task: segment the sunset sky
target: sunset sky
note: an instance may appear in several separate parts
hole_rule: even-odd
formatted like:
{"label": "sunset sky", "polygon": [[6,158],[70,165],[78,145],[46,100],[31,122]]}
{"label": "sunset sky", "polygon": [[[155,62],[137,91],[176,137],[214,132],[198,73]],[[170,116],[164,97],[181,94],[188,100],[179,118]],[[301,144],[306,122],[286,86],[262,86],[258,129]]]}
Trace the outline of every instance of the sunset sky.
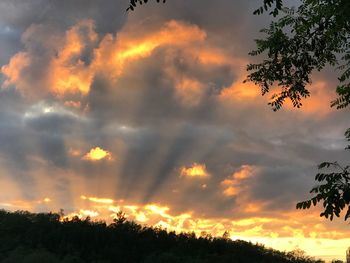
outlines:
{"label": "sunset sky", "polygon": [[[349,126],[349,109],[341,110],[330,108],[330,101],[336,96],[337,74],[332,68],[314,74],[310,98],[305,100],[301,109],[295,109],[289,104],[276,113],[267,105],[270,94],[262,97],[258,86],[243,82],[247,75],[246,64],[258,60],[247,55],[255,47],[254,39],[262,36],[258,31],[272,19],[268,15],[254,16],[252,11],[261,5],[262,0],[170,0],[165,4],[150,3],[139,7],[133,12],[126,12],[129,0],[0,0],[0,208],[11,210],[58,211],[62,208],[68,216],[76,215],[104,219],[110,222],[119,210],[124,211],[129,218],[146,225],[157,225],[178,231],[194,231],[199,235],[203,232],[221,236],[227,230],[233,239],[252,240],[280,250],[303,249],[310,255],[328,259],[345,259],[345,251],[350,244],[350,226],[342,217],[331,222],[319,217],[320,208],[303,211],[295,209],[296,202],[309,198],[309,191],[313,186],[318,164],[323,161],[337,161],[344,164],[349,161],[344,132]],[[287,3],[297,5],[298,1],[291,0]]]}

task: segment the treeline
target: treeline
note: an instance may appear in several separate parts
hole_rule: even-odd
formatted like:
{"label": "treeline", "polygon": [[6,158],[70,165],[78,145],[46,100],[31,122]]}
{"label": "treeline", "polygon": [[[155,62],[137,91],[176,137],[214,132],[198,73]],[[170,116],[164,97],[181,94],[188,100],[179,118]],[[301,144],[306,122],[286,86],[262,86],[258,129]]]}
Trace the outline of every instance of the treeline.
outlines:
{"label": "treeline", "polygon": [[60,220],[60,215],[55,213],[31,213],[23,211],[11,212],[0,210],[0,263],[54,263],[58,262],[71,263],[106,263],[113,262],[120,263],[129,262],[152,263],[191,263],[228,262],[232,263],[241,262],[253,263],[258,262],[290,263],[291,262],[306,263],[324,262],[320,260],[316,260],[294,253],[288,253],[266,248],[262,246],[239,240],[233,241],[227,238],[214,238],[210,236],[198,237],[193,233],[182,233],[168,232],[163,229],[142,226],[126,219],[122,213],[109,225],[102,221],[93,221],[89,218],[83,219],[75,218],[68,220]]}

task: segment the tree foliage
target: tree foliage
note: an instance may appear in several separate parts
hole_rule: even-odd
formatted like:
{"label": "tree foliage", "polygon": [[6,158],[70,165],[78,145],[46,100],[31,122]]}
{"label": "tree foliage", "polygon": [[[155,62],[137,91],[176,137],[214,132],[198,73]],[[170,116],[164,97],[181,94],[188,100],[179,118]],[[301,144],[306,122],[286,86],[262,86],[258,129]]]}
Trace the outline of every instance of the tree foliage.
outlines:
{"label": "tree foliage", "polygon": [[[339,217],[342,210],[346,209],[346,211],[344,219],[346,220],[350,218],[350,165],[343,166],[335,162],[323,162],[318,166],[319,170],[323,171],[325,169],[331,169],[331,172],[326,173],[320,172],[315,176],[315,180],[320,183],[311,189],[310,193],[314,195],[311,199],[297,203],[296,208],[299,209],[309,209],[312,205],[316,206],[316,205],[321,202],[325,210],[319,215],[333,220],[334,216]],[[345,134],[346,138],[350,143],[350,129],[348,129]],[[345,148],[350,150],[350,145]]]}
{"label": "tree foliage", "polygon": [[114,222],[108,225],[101,221],[91,221],[90,218],[80,219],[76,217],[70,220],[66,219],[62,220],[58,214],[44,213],[37,214],[21,211],[12,213],[0,209],[0,263],[38,263],[42,262],[49,263],[110,263],[114,262],[123,263],[208,263],[212,262],[219,263],[229,262],[234,263],[246,262],[255,263],[273,262],[280,263],[322,263],[323,261],[313,259],[299,253],[292,252],[286,253],[264,247],[240,240],[233,241],[228,238],[218,238],[207,235],[199,238],[193,233],[180,233],[170,232],[160,228],[142,226],[126,219],[124,214],[120,212]]}
{"label": "tree foliage", "polygon": [[264,11],[268,11],[273,5],[275,6],[273,10],[268,14],[275,16],[277,16],[279,12],[282,8],[283,4],[283,0],[264,0],[262,6],[256,10],[255,10],[253,14],[258,15],[262,14]]}
{"label": "tree foliage", "polygon": [[249,53],[254,57],[263,54],[268,55],[261,63],[250,64],[246,67],[251,73],[247,76],[247,81],[251,81],[260,86],[263,95],[269,93],[272,87],[278,86],[280,90],[272,95],[270,104],[274,110],[280,109],[286,99],[290,99],[295,107],[302,107],[302,99],[311,96],[307,86],[311,83],[311,75],[313,71],[320,71],[327,65],[335,66],[340,71],[339,84],[336,90],[339,96],[332,101],[330,105],[340,109],[349,105],[350,101],[350,7],[350,1],[346,0],[302,0],[299,8],[291,8],[283,7],[281,1],[271,0],[264,0],[264,6],[257,10],[257,15],[273,3],[277,6],[272,13],[276,15],[280,9],[282,14],[277,20],[270,23],[269,27],[261,30],[267,37],[256,40],[257,49]]}
{"label": "tree foliage", "polygon": [[[247,69],[252,72],[247,76],[247,81],[251,81],[260,86],[264,96],[275,86],[280,87],[280,91],[272,95],[270,104],[275,111],[281,108],[286,99],[290,99],[295,107],[302,107],[302,99],[311,95],[307,87],[311,82],[311,75],[314,70],[320,71],[327,65],[333,66],[340,71],[339,84],[336,90],[338,97],[331,102],[331,106],[340,109],[347,107],[350,103],[350,15],[350,1],[344,0],[302,0],[300,5],[297,9],[284,7],[275,0],[265,0],[263,8],[258,9],[255,13],[260,14],[275,2],[277,11],[271,13],[276,16],[279,10],[284,14],[271,23],[269,27],[260,31],[266,34],[266,38],[256,40],[257,49],[249,53],[254,57],[265,53],[268,57],[258,64],[248,64]],[[319,215],[333,220],[334,216],[339,217],[342,210],[346,208],[345,221],[350,217],[350,165],[343,166],[335,162],[323,162],[318,167],[320,171],[314,179],[320,184],[311,189],[312,199],[300,202],[296,205],[296,209],[309,209],[312,205],[316,205],[321,202],[325,210]],[[350,128],[345,132],[345,136],[350,142]],[[325,169],[331,169],[326,172],[321,172]],[[346,149],[350,149],[349,145]]]}
{"label": "tree foliage", "polygon": [[[148,0],[130,0],[130,3],[127,9],[128,12],[129,10],[133,11],[135,7],[139,4],[140,5],[148,3]],[[161,0],[157,0],[155,1],[159,3],[160,1]],[[162,0],[163,3],[167,2],[165,1],[167,0]]]}
{"label": "tree foliage", "polygon": [[[273,6],[275,6],[273,11],[272,11],[269,13],[275,16],[278,15],[280,9],[281,11],[282,7],[283,0],[263,0],[263,4],[261,7],[254,11],[254,14],[261,14],[269,9]],[[130,0],[129,3],[129,7],[128,5],[127,11],[131,10],[132,12],[136,8],[138,4],[140,5],[145,4],[149,2],[148,0]],[[160,3],[160,0],[156,0],[156,2]],[[167,2],[165,1],[167,0],[162,0],[163,3]]]}

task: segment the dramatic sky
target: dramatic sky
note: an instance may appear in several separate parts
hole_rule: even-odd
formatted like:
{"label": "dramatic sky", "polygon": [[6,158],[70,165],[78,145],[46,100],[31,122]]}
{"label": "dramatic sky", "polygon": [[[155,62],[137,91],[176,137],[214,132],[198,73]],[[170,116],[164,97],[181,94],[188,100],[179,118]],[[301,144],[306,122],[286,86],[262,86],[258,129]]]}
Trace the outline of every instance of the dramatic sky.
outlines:
{"label": "dramatic sky", "polygon": [[274,113],[267,104],[270,94],[262,98],[259,88],[250,83],[242,83],[246,76],[246,64],[255,60],[246,54],[254,47],[254,39],[260,36],[259,29],[268,24],[270,16],[252,16],[253,11],[262,1],[202,0],[170,0],[165,4],[150,3],[127,14],[128,0],[0,0],[0,207],[8,210],[57,211],[62,207],[66,214],[103,218],[110,221],[121,208],[131,219],[146,225],[158,225],[179,231],[191,231],[221,235],[227,230],[232,238],[250,240],[283,250],[304,249],[308,254],[329,258],[344,258],[345,251],[350,242],[350,227],[342,218],[331,222],[319,217],[320,209],[314,208],[308,211],[295,210],[295,203],[309,197],[308,191],[313,187],[318,162],[338,160],[341,164],[349,160],[349,154],[343,150],[346,144],[343,134],[349,124],[349,110],[338,111],[329,107],[330,100],[335,97],[336,74],[331,68],[314,75],[310,98],[305,101],[302,109],[295,109],[288,105]]}

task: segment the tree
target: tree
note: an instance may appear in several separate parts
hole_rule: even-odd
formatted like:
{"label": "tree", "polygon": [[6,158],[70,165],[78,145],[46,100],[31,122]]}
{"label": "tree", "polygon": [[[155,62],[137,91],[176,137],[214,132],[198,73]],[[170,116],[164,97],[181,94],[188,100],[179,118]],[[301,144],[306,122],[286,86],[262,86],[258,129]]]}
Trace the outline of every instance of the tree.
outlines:
{"label": "tree", "polygon": [[[310,91],[305,87],[311,83],[311,75],[314,70],[320,71],[327,65],[336,66],[341,73],[338,79],[340,83],[336,89],[338,97],[331,102],[331,106],[335,106],[339,109],[348,106],[350,102],[350,18],[350,2],[346,0],[302,0],[300,5],[297,9],[284,7],[278,4],[272,14],[276,15],[279,9],[283,14],[277,21],[273,21],[268,28],[260,30],[266,34],[266,38],[256,40],[257,49],[249,53],[255,57],[266,52],[267,56],[261,63],[248,65],[246,70],[251,71],[246,80],[251,81],[261,87],[262,95],[267,94],[272,86],[276,85],[280,87],[280,91],[273,94],[269,103],[275,111],[280,109],[286,99],[290,99],[295,107],[302,107],[302,98],[310,97]],[[275,0],[264,0],[265,9]],[[261,13],[264,8],[260,7],[255,13]]]}
{"label": "tree", "polygon": [[[263,6],[262,6],[258,9],[254,11],[254,14],[261,14],[265,11],[263,10],[267,11],[273,5],[275,5],[274,10],[269,14],[274,14],[272,15],[276,16],[282,8],[282,4],[283,0],[263,0]],[[140,5],[148,3],[148,0],[130,0],[129,5],[129,6],[127,9],[127,11],[131,10],[132,12],[138,3]],[[160,3],[160,0],[156,0],[156,2]],[[167,0],[162,0],[163,3],[167,2],[165,1]]]}
{"label": "tree", "polygon": [[[296,9],[283,7],[279,0],[264,0],[264,5],[254,12],[260,14],[275,2],[277,8],[269,14],[276,16],[280,11],[284,14],[276,21],[271,22],[270,27],[260,30],[266,34],[266,38],[256,40],[257,49],[249,53],[255,57],[264,53],[268,56],[261,63],[248,65],[246,70],[251,71],[246,81],[251,81],[261,87],[262,95],[269,93],[272,86],[277,85],[281,90],[273,94],[269,103],[274,111],[281,108],[286,99],[290,99],[294,107],[302,107],[302,98],[310,97],[310,91],[305,87],[311,83],[311,75],[314,70],[320,71],[327,65],[333,66],[340,71],[339,84],[336,89],[338,97],[331,101],[331,106],[340,109],[347,107],[350,103],[350,16],[346,15],[350,13],[350,2],[346,0],[301,0],[300,6]],[[317,167],[321,170],[327,168],[334,169],[327,173],[319,172],[314,179],[321,184],[312,188],[310,192],[315,195],[310,199],[296,204],[296,209],[308,209],[313,205],[323,202],[324,211],[320,215],[332,220],[334,216],[339,217],[342,210],[346,208],[345,221],[350,217],[350,165],[342,166],[336,162],[324,162]],[[350,141],[350,128],[345,133],[346,140]]]}
{"label": "tree", "polygon": [[[304,255],[300,257],[290,257],[289,253],[266,248],[260,245],[249,243],[245,241],[220,238],[204,238],[196,237],[194,233],[182,233],[168,232],[164,229],[142,226],[127,220],[122,212],[118,213],[116,222],[109,225],[102,221],[93,221],[88,218],[81,219],[77,217],[59,220],[59,214],[35,214],[27,212],[8,212],[0,209],[0,263],[14,263],[21,262],[28,263],[53,262],[69,263],[136,262],[179,262],[183,263],[208,262],[265,262],[288,263],[319,263],[323,261],[314,260]],[[22,228],[23,222],[26,222],[26,227]]]}
{"label": "tree", "polygon": [[318,165],[319,169],[329,168],[333,168],[335,171],[327,173],[318,173],[315,178],[316,181],[324,183],[312,188],[310,192],[316,195],[309,200],[299,202],[296,206],[297,209],[309,209],[311,206],[311,204],[315,205],[319,202],[323,201],[324,211],[320,215],[330,219],[331,220],[333,219],[334,215],[339,217],[342,210],[347,206],[347,211],[345,215],[345,221],[350,217],[350,165],[344,167],[340,165],[336,162],[325,162]]}
{"label": "tree", "polygon": [[[331,106],[340,109],[347,107],[350,103],[350,15],[350,0],[301,0],[300,6],[296,9],[283,7],[278,0],[264,0],[264,6],[259,8],[255,13],[260,14],[269,7],[272,3],[276,3],[276,8],[272,13],[275,17],[280,10],[283,14],[277,21],[272,21],[269,27],[260,31],[266,34],[266,38],[256,40],[257,49],[249,53],[255,57],[264,53],[268,56],[261,63],[248,65],[246,70],[251,71],[246,81],[251,81],[260,86],[263,95],[267,94],[272,86],[277,85],[281,90],[273,94],[269,103],[275,111],[281,108],[286,99],[290,99],[294,107],[302,107],[302,98],[310,97],[310,91],[305,87],[311,83],[311,75],[314,70],[320,71],[327,65],[333,66],[340,71],[339,84],[336,89],[338,97],[331,101]],[[317,167],[321,170],[327,168],[334,169],[326,173],[320,172],[314,177],[320,184],[312,188],[310,193],[315,194],[311,199],[297,203],[296,209],[308,209],[322,201],[324,210],[320,215],[332,220],[334,216],[339,217],[342,210],[346,208],[345,221],[350,217],[350,165],[343,166],[335,162],[324,162]],[[346,140],[350,141],[350,128],[345,133]]]}
{"label": "tree", "polygon": [[[131,10],[132,12],[134,9],[137,5],[138,4],[140,5],[148,3],[148,0],[130,0],[130,3],[128,9],[127,7],[127,11]],[[165,1],[167,0],[162,0],[163,3],[167,2]],[[161,1],[159,0],[155,0],[159,3]]]}
{"label": "tree", "polygon": [[[274,85],[280,86],[280,91],[273,94],[269,103],[274,111],[279,110],[283,105],[286,99],[290,99],[294,107],[302,107],[302,99],[310,96],[310,91],[306,88],[311,82],[311,75],[315,70],[319,71],[328,65],[335,67],[340,71],[339,84],[336,89],[338,97],[331,101],[331,106],[340,109],[347,107],[350,103],[350,15],[350,0],[301,0],[301,4],[297,9],[284,7],[278,5],[272,14],[277,15],[279,10],[283,14],[275,21],[271,22],[270,27],[260,30],[266,34],[266,38],[256,40],[257,49],[249,53],[255,57],[266,53],[267,57],[261,63],[248,65],[247,70],[251,72],[248,76],[246,81],[251,81],[261,87],[262,95],[268,94]],[[320,215],[332,220],[334,216],[339,217],[342,210],[346,208],[345,221],[350,217],[350,165],[343,166],[335,162],[324,162],[317,167],[321,170],[327,168],[332,170],[327,173],[319,172],[314,179],[321,184],[312,188],[310,192],[315,195],[311,199],[300,202],[296,205],[296,209],[308,209],[322,201],[324,210]],[[260,14],[276,1],[272,0],[264,0],[264,8],[259,8],[255,13]],[[350,128],[345,133],[346,140],[350,141]]]}

